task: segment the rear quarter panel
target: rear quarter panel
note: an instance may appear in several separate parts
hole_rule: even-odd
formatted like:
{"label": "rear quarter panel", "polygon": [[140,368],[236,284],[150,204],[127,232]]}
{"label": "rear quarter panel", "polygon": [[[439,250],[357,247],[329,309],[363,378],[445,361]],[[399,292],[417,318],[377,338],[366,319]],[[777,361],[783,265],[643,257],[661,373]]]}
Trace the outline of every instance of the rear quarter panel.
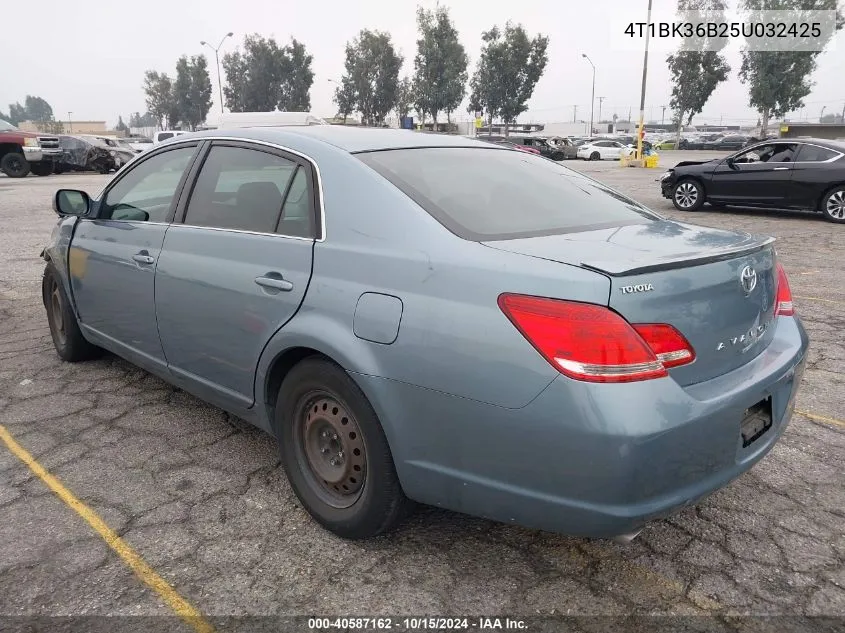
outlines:
{"label": "rear quarter panel", "polygon": [[[610,281],[602,275],[563,264],[507,253],[457,238],[391,184],[353,156],[324,156],[319,166],[322,172],[327,239],[315,245],[313,277],[306,298],[297,316],[271,340],[260,363],[257,385],[265,381],[273,359],[288,349],[302,345],[322,351],[351,372],[380,377],[504,407],[523,408],[559,375],[528,343],[498,308],[497,299],[502,292],[515,292],[607,304]],[[392,344],[375,343],[358,338],[353,331],[353,319],[359,299],[365,291],[395,296],[403,303],[398,335]]]}

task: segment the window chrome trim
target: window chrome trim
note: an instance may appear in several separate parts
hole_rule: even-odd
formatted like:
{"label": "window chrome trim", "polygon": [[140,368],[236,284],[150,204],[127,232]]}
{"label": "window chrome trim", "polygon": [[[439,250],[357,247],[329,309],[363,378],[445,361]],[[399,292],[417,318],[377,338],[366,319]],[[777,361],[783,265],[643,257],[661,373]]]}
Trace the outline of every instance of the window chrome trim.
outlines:
{"label": "window chrome trim", "polygon": [[[276,143],[243,137],[221,136],[208,136],[194,137],[189,134],[183,134],[167,140],[137,157],[151,158],[153,154],[159,154],[158,148],[168,148],[177,149],[180,145],[206,141],[229,141],[255,144],[284,151],[305,160],[313,167],[317,181],[317,189],[319,204],[320,238],[313,237],[307,238],[285,235],[278,233],[265,233],[213,227],[196,226],[177,222],[175,217],[171,223],[158,223],[162,224],[171,224],[175,226],[189,226],[193,228],[198,228],[263,235],[269,235],[291,239],[305,240],[317,242],[324,242],[327,234],[325,212],[324,196],[321,171],[316,161],[311,157],[301,152]],[[134,162],[134,158],[112,176],[112,177],[103,187],[95,198],[99,201],[105,191],[111,184],[116,176]],[[128,220],[113,220],[121,222],[128,222]],[[154,224],[151,222],[140,222],[144,224]]]}
{"label": "window chrome trim", "polygon": [[287,235],[274,232],[264,232],[218,227],[203,226],[173,222],[172,227],[183,227],[195,229],[217,231],[264,236],[298,240],[311,242],[320,241],[313,237],[306,237]]}
{"label": "window chrome trim", "polygon": [[[301,152],[277,143],[244,137],[224,136],[210,136],[192,137],[188,135],[181,135],[175,139],[169,139],[161,146],[173,147],[183,143],[193,142],[197,140],[204,141],[231,141],[257,145],[281,150],[305,160],[313,167],[317,181],[317,189],[319,204],[320,238],[313,237],[307,238],[283,235],[279,233],[264,233],[214,227],[197,226],[174,222],[172,224],[207,229],[238,232],[250,234],[269,235],[319,242],[324,242],[327,234],[322,174],[316,161],[311,157]],[[181,136],[189,136],[183,139]]]}

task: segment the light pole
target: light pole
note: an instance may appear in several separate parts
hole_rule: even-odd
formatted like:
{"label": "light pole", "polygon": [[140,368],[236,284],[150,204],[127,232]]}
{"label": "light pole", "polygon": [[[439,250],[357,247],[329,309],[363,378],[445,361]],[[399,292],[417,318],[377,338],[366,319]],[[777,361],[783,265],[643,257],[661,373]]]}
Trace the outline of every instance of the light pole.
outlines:
{"label": "light pole", "polygon": [[[643,158],[643,144],[644,114],[647,72],[648,52],[650,29],[650,23],[652,11],[652,0],[648,1],[648,9],[644,58],[643,66],[640,107],[639,124],[637,139],[637,157],[641,162]],[[640,164],[644,167],[644,161]]]}
{"label": "light pole", "polygon": [[823,122],[824,112],[826,108],[826,106],[823,106],[821,110],[819,121],[821,123]]}
{"label": "light pole", "polygon": [[592,137],[593,133],[593,114],[595,98],[595,76],[596,70],[595,66],[589,57],[584,53],[582,53],[582,57],[588,61],[592,67],[593,73],[592,85],[591,100],[591,107],[590,128],[588,133],[588,137]]}
{"label": "light pole", "polygon": [[72,135],[72,120],[71,122],[72,112],[68,110],[68,133]]}
{"label": "light pole", "polygon": [[667,108],[666,104],[662,106],[662,109],[661,126],[663,126],[665,122],[665,112]]}
{"label": "light pole", "polygon": [[599,104],[598,114],[598,118],[597,122],[600,126],[602,121],[601,116],[601,112],[603,100],[607,98],[606,97],[600,96],[601,97],[597,97]]}
{"label": "light pole", "polygon": [[223,112],[223,105],[222,84],[219,57],[218,53],[227,37],[233,37],[233,32],[228,32],[221,40],[217,47],[215,48],[205,41],[201,41],[200,44],[209,48],[214,51],[217,69],[217,75],[221,115]]}

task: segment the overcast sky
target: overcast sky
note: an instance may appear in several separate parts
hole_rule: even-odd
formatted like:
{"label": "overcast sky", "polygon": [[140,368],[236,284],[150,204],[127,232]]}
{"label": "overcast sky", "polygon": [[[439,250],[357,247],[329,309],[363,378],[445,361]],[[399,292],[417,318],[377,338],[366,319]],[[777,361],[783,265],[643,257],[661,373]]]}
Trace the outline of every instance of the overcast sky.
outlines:
{"label": "overcast sky", "polygon": [[[154,69],[174,75],[176,59],[182,54],[208,53],[215,98],[214,108],[219,108],[213,53],[198,44],[203,39],[216,45],[229,30],[236,35],[225,43],[220,53],[234,49],[250,32],[276,38],[282,45],[292,36],[305,43],[313,58],[314,84],[311,90],[312,110],[323,117],[335,114],[330,79],[338,80],[343,73],[344,44],[364,28],[388,31],[405,59],[404,73],[412,74],[416,43],[415,6],[432,7],[436,0],[146,0],[136,3],[89,0],[44,0],[28,9],[15,10],[14,28],[5,28],[0,43],[0,59],[4,59],[0,92],[0,110],[8,111],[8,102],[23,101],[27,94],[40,95],[52,105],[57,119],[66,120],[70,110],[74,120],[105,120],[112,126],[119,116],[145,110],[142,86],[144,70]],[[634,52],[618,30],[624,19],[645,21],[647,0],[445,0],[469,56],[471,73],[479,56],[482,31],[510,20],[522,23],[530,34],[542,33],[550,37],[549,62],[521,121],[554,122],[573,120],[573,105],[578,107],[577,119],[589,118],[592,69],[581,53],[587,53],[597,66],[596,97],[604,97],[601,115],[616,113],[624,119],[632,108],[635,118],[640,98],[642,54]],[[842,112],[845,98],[845,32],[840,32],[818,60],[814,90],[805,100],[804,119],[816,119],[825,106],[827,112]],[[733,70],[729,81],[719,87],[696,122],[753,122],[757,116],[747,105],[746,89],[736,78],[740,63],[738,41],[726,51]],[[658,48],[651,54],[646,97],[646,117],[661,120],[662,106],[668,103],[670,88],[664,53]],[[675,0],[655,0],[655,16],[671,17]]]}

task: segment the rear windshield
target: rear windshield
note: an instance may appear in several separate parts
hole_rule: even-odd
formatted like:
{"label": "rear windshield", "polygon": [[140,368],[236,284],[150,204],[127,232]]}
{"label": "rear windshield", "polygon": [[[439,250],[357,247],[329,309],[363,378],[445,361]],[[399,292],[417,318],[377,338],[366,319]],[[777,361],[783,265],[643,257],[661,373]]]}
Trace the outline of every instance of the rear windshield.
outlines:
{"label": "rear windshield", "polygon": [[520,151],[492,148],[414,148],[360,153],[356,156],[409,196],[448,229],[462,238],[475,241],[522,238],[642,223],[660,218],[634,201],[571,169],[539,156]]}

